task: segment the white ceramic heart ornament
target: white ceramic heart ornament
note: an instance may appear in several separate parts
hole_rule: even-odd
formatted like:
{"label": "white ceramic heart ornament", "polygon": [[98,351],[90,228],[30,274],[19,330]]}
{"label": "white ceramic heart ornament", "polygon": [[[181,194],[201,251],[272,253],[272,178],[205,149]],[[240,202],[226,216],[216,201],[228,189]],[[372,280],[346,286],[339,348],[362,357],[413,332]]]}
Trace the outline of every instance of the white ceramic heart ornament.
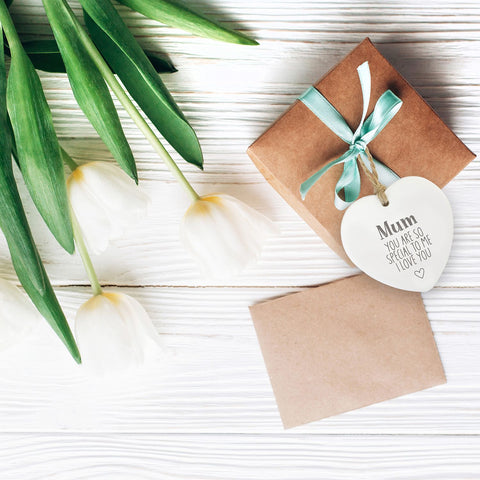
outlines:
{"label": "white ceramic heart ornament", "polygon": [[389,203],[384,207],[376,195],[367,196],[355,201],[345,212],[341,226],[341,237],[345,251],[353,263],[368,275],[385,284],[404,290],[425,292],[433,288],[446,265],[451,247],[453,235],[453,217],[450,204],[444,193],[433,183],[422,177],[411,176],[399,179],[385,190]]}

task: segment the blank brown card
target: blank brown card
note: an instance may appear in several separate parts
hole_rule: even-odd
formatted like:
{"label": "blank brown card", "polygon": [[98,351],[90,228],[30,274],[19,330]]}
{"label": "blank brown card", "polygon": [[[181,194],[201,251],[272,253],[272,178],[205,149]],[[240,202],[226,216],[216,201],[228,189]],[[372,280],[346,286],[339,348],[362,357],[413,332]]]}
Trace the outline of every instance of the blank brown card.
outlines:
{"label": "blank brown card", "polygon": [[285,429],[441,384],[446,381],[442,365],[420,294],[398,290],[381,284],[361,274],[253,306],[250,310]]}

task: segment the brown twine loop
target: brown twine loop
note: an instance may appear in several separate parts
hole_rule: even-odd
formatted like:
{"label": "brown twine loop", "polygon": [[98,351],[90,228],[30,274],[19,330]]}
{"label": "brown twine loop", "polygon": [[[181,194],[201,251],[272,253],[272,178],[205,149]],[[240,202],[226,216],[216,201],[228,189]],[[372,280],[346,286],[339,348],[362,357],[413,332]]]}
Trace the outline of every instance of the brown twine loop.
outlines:
{"label": "brown twine loop", "polygon": [[358,156],[359,162],[364,172],[367,177],[371,182],[374,188],[374,194],[378,196],[379,199],[383,206],[388,206],[389,202],[385,192],[386,188],[379,180],[377,171],[372,157],[367,146],[366,146],[365,151],[369,160],[371,171],[367,168],[362,159],[360,155]]}

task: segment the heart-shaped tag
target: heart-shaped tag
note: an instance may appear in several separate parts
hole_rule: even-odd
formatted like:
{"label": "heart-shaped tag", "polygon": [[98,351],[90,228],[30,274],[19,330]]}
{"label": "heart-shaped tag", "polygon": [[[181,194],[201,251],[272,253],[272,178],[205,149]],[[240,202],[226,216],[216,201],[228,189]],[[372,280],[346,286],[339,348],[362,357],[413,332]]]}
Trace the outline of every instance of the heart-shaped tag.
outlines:
{"label": "heart-shaped tag", "polygon": [[354,264],[371,277],[385,284],[404,290],[425,292],[433,288],[447,263],[453,238],[453,217],[451,207],[445,194],[434,184],[425,178],[412,176],[402,178],[387,188],[386,193],[389,203],[385,207],[375,195],[363,197],[352,204],[344,214],[341,227],[341,237],[345,251]]}

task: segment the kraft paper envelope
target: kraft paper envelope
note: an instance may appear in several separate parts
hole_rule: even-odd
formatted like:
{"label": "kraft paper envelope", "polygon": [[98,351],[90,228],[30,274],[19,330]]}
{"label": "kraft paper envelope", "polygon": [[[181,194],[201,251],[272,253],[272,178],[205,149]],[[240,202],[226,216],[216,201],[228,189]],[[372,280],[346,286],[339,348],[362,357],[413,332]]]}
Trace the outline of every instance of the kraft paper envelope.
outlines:
{"label": "kraft paper envelope", "polygon": [[289,428],[445,383],[446,379],[420,293],[401,291],[381,284],[361,274],[250,307],[252,317],[284,427]]}

